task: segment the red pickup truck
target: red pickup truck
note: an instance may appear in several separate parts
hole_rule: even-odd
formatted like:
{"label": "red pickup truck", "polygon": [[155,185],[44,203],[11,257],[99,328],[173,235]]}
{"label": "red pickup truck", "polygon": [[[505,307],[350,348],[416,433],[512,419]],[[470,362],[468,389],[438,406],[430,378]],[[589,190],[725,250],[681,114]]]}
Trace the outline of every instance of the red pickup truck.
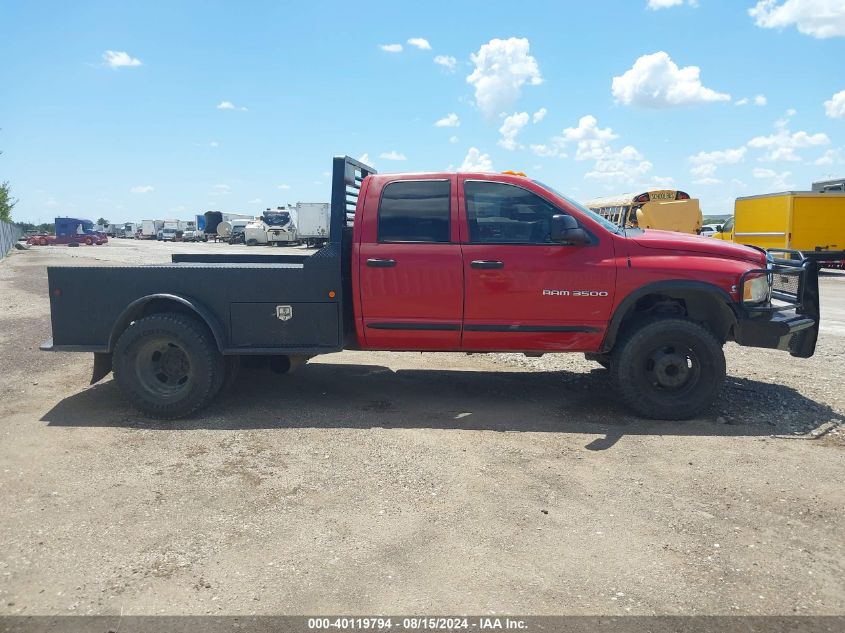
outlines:
{"label": "red pickup truck", "polygon": [[[724,343],[786,350],[794,357],[810,357],[815,348],[820,318],[816,264],[790,251],[769,252],[691,235],[618,227],[548,186],[522,175],[481,173],[376,174],[372,168],[347,157],[334,159],[330,242],[313,255],[195,254],[173,255],[173,264],[135,267],[49,268],[53,337],[42,349],[95,353],[93,383],[112,371],[125,394],[146,414],[166,418],[185,416],[212,400],[244,355],[273,356],[277,366],[344,349],[414,351],[519,352],[530,354],[582,352],[611,370],[612,392],[636,414],[663,419],[684,419],[698,414],[714,401],[725,378]],[[113,291],[90,296],[89,287],[110,287]]]}

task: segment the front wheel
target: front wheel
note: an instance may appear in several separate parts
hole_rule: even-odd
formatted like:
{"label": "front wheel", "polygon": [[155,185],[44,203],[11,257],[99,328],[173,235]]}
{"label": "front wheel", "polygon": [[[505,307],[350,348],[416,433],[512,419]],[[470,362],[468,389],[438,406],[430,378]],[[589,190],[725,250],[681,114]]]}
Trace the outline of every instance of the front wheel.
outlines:
{"label": "front wheel", "polygon": [[189,316],[173,313],[151,315],[133,322],[123,333],[116,343],[113,356],[113,367],[115,380],[133,404],[144,413],[154,418],[173,419],[187,416],[206,404],[217,394],[222,384],[225,370],[223,357],[217,350],[213,337],[204,324]]}
{"label": "front wheel", "polygon": [[725,359],[721,344],[707,328],[686,319],[667,318],[649,321],[625,333],[613,350],[612,366],[618,391],[623,402],[638,415],[652,419],[682,420],[692,418],[714,402],[725,379]]}

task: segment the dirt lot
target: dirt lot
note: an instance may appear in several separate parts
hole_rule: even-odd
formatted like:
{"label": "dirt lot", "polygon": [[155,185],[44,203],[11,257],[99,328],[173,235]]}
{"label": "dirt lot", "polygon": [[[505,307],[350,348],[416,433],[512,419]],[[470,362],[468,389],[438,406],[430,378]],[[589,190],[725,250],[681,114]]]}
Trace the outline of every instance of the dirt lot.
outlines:
{"label": "dirt lot", "polygon": [[235,389],[195,419],[170,424],[149,422],[129,409],[111,379],[89,388],[90,355],[38,353],[37,345],[50,336],[45,265],[167,261],[171,252],[230,248],[212,244],[166,244],[113,240],[108,246],[71,249],[60,247],[14,252],[0,267],[0,614],[178,614],[453,613],[596,614],[845,614],[843,417],[845,413],[845,274],[831,273],[822,278],[822,334],[815,357],[799,361],[781,352],[727,347],[729,379],[718,404],[702,418],[687,423],[645,422],[628,416],[609,392],[605,371],[575,355],[529,359],[515,355],[346,353],[322,357],[286,376],[243,371]]}

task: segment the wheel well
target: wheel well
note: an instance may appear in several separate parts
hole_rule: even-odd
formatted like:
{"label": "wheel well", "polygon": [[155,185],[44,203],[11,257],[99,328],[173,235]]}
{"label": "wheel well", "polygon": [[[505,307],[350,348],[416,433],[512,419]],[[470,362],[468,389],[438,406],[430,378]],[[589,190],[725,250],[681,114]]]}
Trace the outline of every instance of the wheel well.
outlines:
{"label": "wheel well", "polygon": [[153,314],[168,313],[184,314],[195,318],[206,327],[216,341],[219,351],[223,349],[222,340],[219,327],[215,327],[213,317],[208,311],[184,298],[175,296],[154,296],[140,299],[132,303],[124,312],[113,327],[109,342],[109,351],[113,350],[116,342],[123,332],[132,322]]}
{"label": "wheel well", "polygon": [[613,347],[620,332],[642,320],[664,316],[685,317],[709,329],[718,340],[723,343],[733,337],[733,329],[736,323],[736,316],[727,302],[718,295],[712,292],[698,289],[668,289],[643,294],[625,306],[619,306],[624,311],[614,316],[603,346],[605,352]]}

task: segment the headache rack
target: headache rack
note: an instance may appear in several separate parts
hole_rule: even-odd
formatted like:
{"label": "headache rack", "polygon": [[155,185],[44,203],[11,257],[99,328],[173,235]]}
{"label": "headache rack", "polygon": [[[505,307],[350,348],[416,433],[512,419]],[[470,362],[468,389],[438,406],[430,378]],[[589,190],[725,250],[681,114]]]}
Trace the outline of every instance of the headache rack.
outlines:
{"label": "headache rack", "polygon": [[333,158],[332,195],[331,203],[332,207],[331,230],[329,234],[339,242],[344,228],[351,228],[354,223],[355,211],[362,181],[369,175],[376,174],[376,170],[372,167],[347,156]]}

